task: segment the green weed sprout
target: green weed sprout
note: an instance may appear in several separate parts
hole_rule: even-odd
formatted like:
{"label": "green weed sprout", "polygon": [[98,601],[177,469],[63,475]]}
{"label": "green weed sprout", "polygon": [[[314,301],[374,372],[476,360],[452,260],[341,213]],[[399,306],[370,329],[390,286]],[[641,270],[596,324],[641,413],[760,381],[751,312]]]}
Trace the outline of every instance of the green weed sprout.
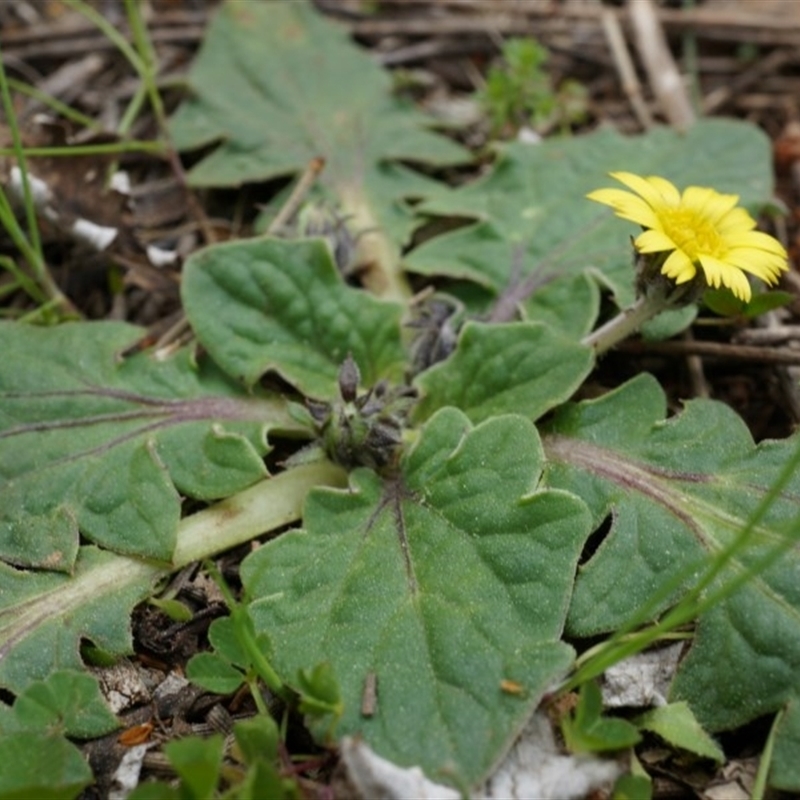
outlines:
{"label": "green weed sprout", "polygon": [[544,67],[549,55],[547,49],[532,39],[509,39],[502,47],[502,64],[490,68],[484,89],[479,93],[479,98],[487,112],[495,135],[508,128],[517,129],[527,124],[536,129],[549,127],[556,123],[565,132],[570,123],[580,121],[585,114],[586,102],[586,91],[577,81],[565,81],[557,90],[553,86],[551,80]]}

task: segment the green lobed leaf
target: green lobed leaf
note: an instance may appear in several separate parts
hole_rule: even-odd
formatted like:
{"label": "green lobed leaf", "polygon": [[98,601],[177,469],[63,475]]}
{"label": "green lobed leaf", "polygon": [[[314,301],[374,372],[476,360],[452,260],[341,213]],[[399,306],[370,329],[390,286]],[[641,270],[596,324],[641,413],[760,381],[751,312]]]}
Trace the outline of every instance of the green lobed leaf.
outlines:
{"label": "green lobed leaf", "polygon": [[186,666],[186,676],[199,686],[219,694],[229,694],[239,688],[244,680],[243,670],[250,670],[253,662],[241,641],[233,617],[222,617],[212,622],[208,630],[208,641],[214,649],[214,653],[198,653],[191,658]]}
{"label": "green lobed leaf", "polygon": [[86,638],[107,652],[119,654],[132,652],[132,644],[129,620],[133,607],[150,593],[155,582],[166,574],[164,570],[152,565],[91,547],[81,547],[71,576],[62,573],[21,571],[0,563],[0,686],[19,693],[36,680],[44,679],[55,669],[81,670],[83,666],[79,651],[80,640]]}
{"label": "green lobed leaf", "polygon": [[18,696],[13,706],[13,714],[0,721],[0,734],[14,733],[26,730],[39,730],[48,733],[58,733],[77,738],[94,738],[110,732],[120,725],[104,701],[96,679],[89,675],[71,670],[60,670],[50,674],[45,680],[33,682]]}
{"label": "green lobed leaf", "polygon": [[[568,405],[558,411],[543,441],[548,459],[546,484],[576,493],[588,503],[597,527],[610,514],[611,528],[579,572],[568,621],[569,631],[581,637],[619,627],[667,581],[680,581],[720,552],[742,529],[794,453],[798,440],[768,441],[755,446],[744,422],[726,405],[708,400],[690,400],[681,414],[666,421],[666,397],[652,376],[642,375],[596,401]],[[671,690],[672,700],[687,700],[701,725],[711,731],[735,727],[778,708],[800,689],[800,585],[795,578],[800,567],[796,549],[736,593],[700,616],[693,647],[678,671]],[[750,566],[787,536],[799,536],[800,475],[795,475],[758,524],[745,550],[719,578],[721,582]],[[679,589],[653,613],[678,600]]]}
{"label": "green lobed leaf", "polygon": [[[499,294],[515,283],[536,274],[543,280],[556,274],[555,284],[588,270],[612,292],[619,307],[629,305],[634,295],[634,276],[629,235],[639,230],[583,196],[591,190],[615,183],[606,173],[617,170],[660,175],[680,185],[708,185],[719,191],[741,194],[744,205],[761,206],[772,197],[772,154],[767,137],[755,127],[735,120],[701,120],[684,134],[660,127],[640,136],[626,137],[607,129],[582,137],[552,139],[533,146],[517,143],[504,145],[490,175],[456,191],[442,189],[438,197],[421,205],[427,214],[475,217],[477,224],[436,238],[415,249],[406,259],[407,268],[417,273],[473,280]],[[583,332],[575,329],[573,336],[577,339]]]}
{"label": "green lobed leaf", "polygon": [[16,565],[68,571],[73,569],[80,535],[116,552],[170,560],[180,514],[180,493],[203,499],[222,497],[248,486],[265,476],[266,433],[271,426],[298,431],[282,400],[262,393],[247,394],[204,358],[196,366],[190,351],[185,349],[166,361],[157,361],[144,352],[120,361],[118,355],[140,338],[142,330],[122,323],[66,323],[56,328],[38,328],[10,323],[0,324],[3,357],[0,361],[0,559]]}
{"label": "green lobed leaf", "polygon": [[[568,493],[537,490],[544,458],[533,423],[520,416],[495,417],[473,428],[462,412],[448,407],[432,416],[403,460],[399,477],[384,481],[365,468],[353,472],[350,490],[310,492],[304,514],[305,530],[288,532],[247,557],[241,571],[256,631],[268,631],[274,647],[273,663],[281,674],[292,675],[311,664],[329,661],[340,686],[345,708],[336,734],[361,734],[377,753],[401,765],[420,765],[430,776],[449,781],[454,773],[474,783],[491,769],[551,682],[570,666],[572,650],[559,641],[578,554],[589,524],[582,502]],[[377,688],[376,708],[360,713],[365,686],[374,680]],[[502,692],[503,680],[521,684],[523,695]]]}
{"label": "green lobed leaf", "polygon": [[209,642],[217,653],[230,663],[243,668],[250,667],[251,660],[244,645],[240,640],[233,618],[229,616],[214,620],[210,625],[208,633]]}
{"label": "green lobed leaf", "polygon": [[267,370],[274,370],[305,394],[322,399],[338,396],[338,371],[349,352],[357,362],[365,385],[371,385],[382,378],[397,379],[402,376],[405,356],[400,340],[401,306],[374,298],[363,291],[348,287],[337,273],[326,247],[320,240],[287,241],[267,238],[211,246],[191,256],[183,269],[182,296],[186,313],[197,335],[219,365],[238,380],[252,386]]}
{"label": "green lobed leaf", "polygon": [[23,731],[8,736],[0,734],[0,799],[9,800],[71,800],[92,782],[92,772],[79,750],[62,736],[49,734],[39,731]]}
{"label": "green lobed leaf", "polygon": [[[343,486],[346,481],[344,471],[329,462],[321,461],[289,469],[183,519],[179,525],[173,565],[163,565],[99,550],[95,547],[81,547],[72,574],[18,570],[0,562],[0,685],[18,693],[34,680],[43,679],[54,669],[81,669],[82,642],[88,642],[106,658],[130,653],[133,649],[128,621],[134,606],[150,594],[156,582],[173,570],[240,544],[260,534],[290,524],[300,518],[302,504],[309,489],[321,485]],[[257,644],[264,650],[269,646],[265,636],[259,637]]]}
{"label": "green lobed leaf", "polygon": [[363,262],[374,260],[393,273],[399,266],[399,245],[407,241],[415,221],[404,199],[426,197],[437,184],[393,161],[402,160],[446,165],[468,160],[468,153],[451,141],[426,129],[434,120],[392,94],[391,76],[348,39],[347,31],[317,12],[310,3],[297,0],[290,3],[226,3],[213,18],[189,75],[192,94],[181,106],[170,123],[173,140],[181,150],[217,143],[217,147],[190,171],[189,180],[196,186],[236,186],[304,171],[311,160],[322,156],[326,164],[318,180],[354,230],[364,235],[359,242]]}
{"label": "green lobed leaf", "polygon": [[532,299],[523,304],[527,319],[546,323],[555,330],[573,339],[583,337],[591,332],[599,311],[600,303],[600,293],[597,282],[588,273],[581,273],[574,276],[548,282],[536,291]]}
{"label": "green lobed leaf", "polygon": [[304,169],[309,160],[320,155],[327,160],[322,182],[345,185],[361,180],[366,166],[374,167],[387,159],[452,162],[463,160],[465,152],[449,140],[425,130],[433,120],[392,95],[391,75],[377,66],[371,56],[352,44],[345,29],[316,12],[311,4],[299,0],[293,3],[244,6],[227,2],[212,21],[189,77],[193,96],[184,102],[170,124],[175,145],[184,150],[219,142],[219,147],[190,172],[194,185],[234,185],[272,178]]}
{"label": "green lobed leaf", "polygon": [[416,410],[417,418],[425,419],[438,409],[449,405],[458,407],[474,422],[480,422],[492,416],[508,413],[519,413],[534,420],[571,396],[591,370],[594,362],[591,348],[582,346],[539,323],[515,323],[492,325],[470,322],[462,329],[455,352],[446,360],[423,372],[415,381],[422,391],[422,398]]}

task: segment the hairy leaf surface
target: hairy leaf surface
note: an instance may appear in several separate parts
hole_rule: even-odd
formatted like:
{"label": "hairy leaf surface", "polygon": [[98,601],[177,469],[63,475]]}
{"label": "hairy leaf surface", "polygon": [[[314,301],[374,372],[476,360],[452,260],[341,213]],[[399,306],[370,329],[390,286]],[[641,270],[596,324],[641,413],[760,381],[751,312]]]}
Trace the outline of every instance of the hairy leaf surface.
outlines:
{"label": "hairy leaf surface", "polygon": [[13,735],[25,731],[40,731],[50,733],[60,733],[75,738],[94,738],[110,732],[119,727],[119,722],[104,701],[97,680],[92,676],[72,670],[59,670],[50,674],[47,679],[31,683],[17,698],[12,708],[0,705],[0,735]]}
{"label": "hairy leaf surface", "polygon": [[81,547],[71,575],[57,572],[39,572],[19,570],[0,563],[0,686],[19,692],[35,680],[43,679],[56,669],[81,670],[83,665],[79,649],[81,639],[89,640],[104,651],[114,654],[132,652],[132,642],[129,619],[135,605],[148,595],[156,581],[167,573],[162,568],[92,547]]}
{"label": "hairy leaf surface", "polygon": [[[741,194],[744,205],[757,206],[767,203],[772,196],[772,164],[769,140],[754,126],[728,120],[703,120],[684,134],[660,127],[643,136],[628,137],[606,130],[582,137],[552,139],[535,146],[514,143],[503,146],[493,171],[485,178],[458,190],[445,190],[422,206],[424,211],[439,215],[471,216],[479,220],[475,225],[435,238],[413,251],[406,259],[407,267],[415,272],[473,280],[499,294],[517,287],[524,280],[533,280],[543,287],[565,281],[587,270],[612,292],[620,307],[633,301],[632,249],[623,224],[607,210],[587,200],[579,201],[588,191],[615,183],[606,173],[617,170],[660,175],[683,187],[688,184],[713,186],[717,191]],[[581,310],[572,336],[581,337],[586,319],[592,320],[598,309],[589,298],[581,298]],[[536,292],[528,306],[532,317],[540,315]]]}
{"label": "hairy leaf surface", "polygon": [[[248,556],[241,569],[256,630],[267,632],[274,646],[274,664],[289,680],[309,664],[330,661],[347,706],[336,735],[359,732],[382,755],[401,765],[421,765],[430,775],[445,779],[448,767],[472,783],[488,772],[550,683],[570,665],[573,651],[559,641],[578,554],[588,529],[588,515],[581,501],[568,493],[537,490],[542,464],[542,450],[533,423],[520,416],[495,417],[474,428],[462,412],[448,407],[432,417],[403,461],[399,478],[383,481],[367,469],[352,473],[350,491],[315,491],[309,495],[304,516],[306,530],[287,533]],[[375,713],[361,714],[362,696],[370,680],[378,682]]]}
{"label": "hairy leaf surface", "polygon": [[424,197],[437,187],[436,183],[398,164],[398,160],[444,164],[468,160],[466,152],[446,138],[427,130],[433,120],[393,94],[391,77],[349,40],[345,30],[316,12],[309,2],[297,0],[290,3],[225,3],[214,18],[189,76],[194,95],[184,102],[171,122],[176,145],[183,150],[216,142],[220,144],[188,173],[191,183],[200,186],[234,186],[301,172],[313,158],[323,157],[326,165],[318,180],[354,230],[360,233],[361,262],[375,260],[390,273],[399,267],[399,245],[407,240],[414,223],[404,199]]}
{"label": "hairy leaf surface", "polygon": [[364,385],[370,386],[382,378],[401,378],[406,356],[400,342],[401,305],[379,300],[345,284],[336,271],[326,247],[320,240],[288,241],[266,238],[212,246],[192,256],[185,266],[182,293],[185,309],[198,337],[223,370],[251,386],[268,370],[274,370],[305,394],[319,399],[338,396],[338,372],[349,352],[359,366]]}
{"label": "hairy leaf surface", "polygon": [[265,435],[270,427],[298,430],[281,399],[261,393],[248,394],[204,358],[196,366],[188,349],[161,363],[143,352],[121,361],[117,356],[141,336],[141,330],[122,323],[68,323],[52,329],[10,324],[0,325],[3,357],[0,361],[0,558],[11,564],[69,571],[73,568],[80,534],[101,546],[120,552],[168,561],[172,555],[180,512],[180,493],[203,499],[223,497],[252,484],[266,475],[263,458],[268,449]]}
{"label": "hairy leaf surface", "polygon": [[[134,606],[150,594],[156,583],[172,570],[240,544],[265,531],[282,527],[299,519],[308,489],[322,485],[343,486],[346,480],[342,470],[329,462],[318,461],[290,469],[183,519],[179,525],[172,567],[89,547],[80,547],[72,574],[17,569],[0,562],[0,686],[18,692],[57,669],[79,669],[83,666],[79,649],[82,641],[88,641],[110,655],[125,655],[133,651],[129,620]],[[224,642],[213,632],[211,642],[220,648]],[[231,653],[226,646],[221,652]]]}
{"label": "hairy leaf surface", "polygon": [[475,423],[505,413],[520,413],[534,420],[571,396],[592,368],[594,362],[591,349],[580,345],[540,323],[513,323],[502,325],[468,323],[461,332],[455,352],[445,361],[422,373],[415,381],[422,391],[423,398],[417,410],[418,416],[423,419],[437,409],[448,405],[458,407]]}
{"label": "hairy leaf surface", "polygon": [[39,731],[25,731],[8,736],[0,736],[0,761],[4,766],[0,773],[0,798],[35,798],[39,800],[71,800],[93,781],[92,771],[78,748],[62,736]]}
{"label": "hairy leaf surface", "polygon": [[[598,400],[566,406],[558,412],[544,441],[548,462],[546,484],[576,493],[589,503],[596,526],[611,514],[611,529],[579,572],[567,625],[573,634],[585,636],[619,627],[669,579],[691,581],[691,572],[719,553],[746,524],[795,451],[798,439],[764,442],[756,447],[743,421],[727,406],[710,400],[690,400],[681,414],[666,421],[666,398],[654,378],[644,374]],[[700,618],[695,641],[672,686],[672,697],[689,701],[702,726],[715,730],[734,727],[776,709],[800,690],[800,558],[795,547],[776,564]],[[753,531],[746,550],[718,580],[730,579],[789,537],[800,537],[800,475],[795,475]],[[680,596],[680,588],[661,604],[661,611]]]}

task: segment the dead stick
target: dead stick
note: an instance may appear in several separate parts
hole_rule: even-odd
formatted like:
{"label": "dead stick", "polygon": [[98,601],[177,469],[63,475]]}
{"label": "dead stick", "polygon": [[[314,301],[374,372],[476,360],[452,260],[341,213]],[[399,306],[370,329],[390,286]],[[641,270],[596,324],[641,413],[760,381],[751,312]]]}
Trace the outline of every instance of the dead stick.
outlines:
{"label": "dead stick", "polygon": [[274,235],[278,233],[291,221],[305,197],[325,165],[325,158],[317,157],[311,160],[284,204],[267,229],[267,234]]}
{"label": "dead stick", "polygon": [[658,99],[662,110],[672,126],[680,131],[686,131],[694,122],[695,116],[680,74],[670,51],[665,34],[658,17],[652,0],[629,0],[628,8],[630,21],[634,32],[634,40],[654,93]]}
{"label": "dead stick", "polygon": [[693,341],[676,341],[654,342],[632,341],[621,344],[616,349],[635,354],[685,355],[690,354],[733,360],[759,362],[763,364],[787,364],[800,365],[800,350],[785,348],[764,348],[755,346],[739,345],[695,340]]}
{"label": "dead stick", "polygon": [[601,19],[603,27],[615,65],[619,74],[623,90],[630,102],[633,110],[643,129],[648,130],[653,126],[654,120],[642,96],[641,88],[631,56],[627,47],[618,17],[609,9],[604,9]]}

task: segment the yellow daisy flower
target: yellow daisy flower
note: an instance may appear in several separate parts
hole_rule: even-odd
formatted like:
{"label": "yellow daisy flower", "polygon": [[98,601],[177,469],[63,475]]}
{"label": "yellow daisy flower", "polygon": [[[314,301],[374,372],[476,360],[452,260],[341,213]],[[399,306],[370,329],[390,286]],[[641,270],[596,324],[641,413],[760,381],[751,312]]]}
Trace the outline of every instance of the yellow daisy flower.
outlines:
{"label": "yellow daisy flower", "polygon": [[637,251],[642,254],[669,253],[661,266],[661,273],[680,284],[693,280],[700,268],[707,284],[715,288],[726,286],[737,297],[746,302],[751,299],[751,288],[745,273],[753,274],[768,284],[776,284],[780,273],[787,270],[787,253],[783,246],[770,235],[754,230],[756,222],[745,209],[737,206],[739,199],[737,195],[719,193],[710,188],[690,186],[681,193],[672,183],[658,176],[643,177],[627,172],[612,172],[611,176],[632,191],[613,188],[598,189],[586,195],[589,199],[611,206],[619,217],[640,224],[645,230],[633,241]]}

